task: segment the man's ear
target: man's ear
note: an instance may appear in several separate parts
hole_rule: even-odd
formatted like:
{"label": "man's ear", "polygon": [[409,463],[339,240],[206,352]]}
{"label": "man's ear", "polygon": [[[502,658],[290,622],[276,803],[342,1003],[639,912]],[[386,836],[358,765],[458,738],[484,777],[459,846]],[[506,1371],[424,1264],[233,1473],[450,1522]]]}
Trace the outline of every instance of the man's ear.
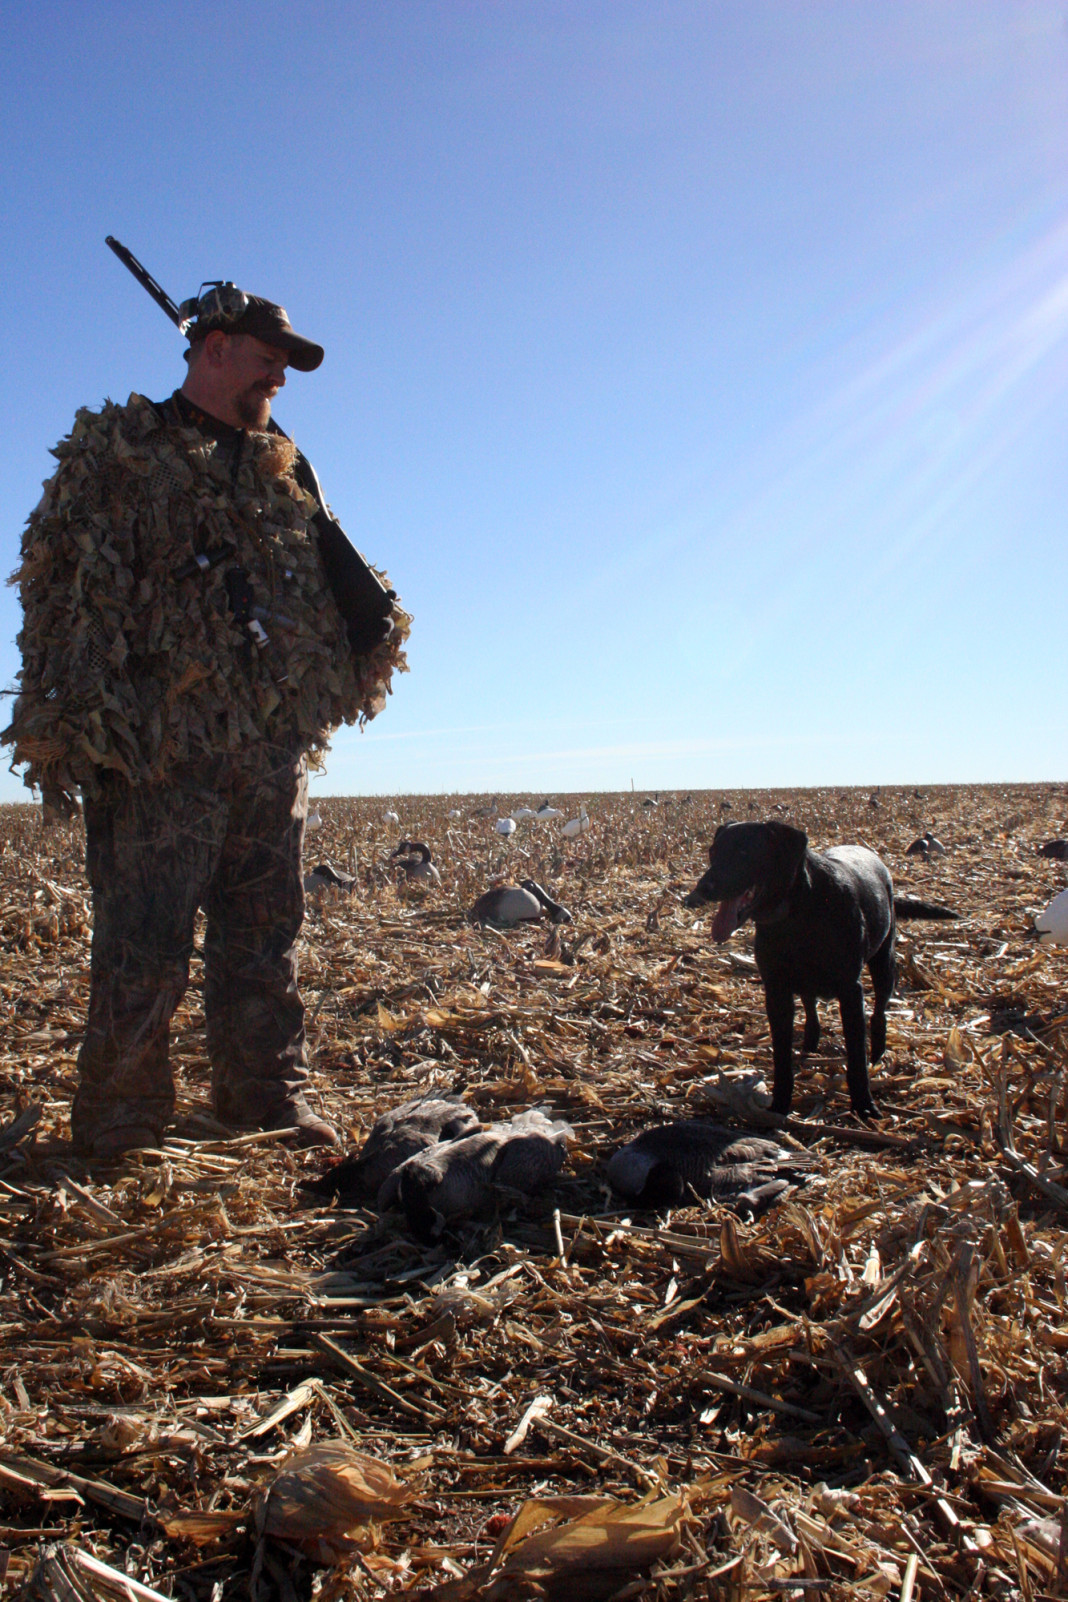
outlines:
{"label": "man's ear", "polygon": [[216,329],[209,332],[202,342],[205,358],[210,365],[217,368],[221,365],[226,352],[229,336],[222,330]]}
{"label": "man's ear", "polygon": [[768,891],[780,899],[787,897],[803,865],[808,844],[808,837],[804,831],[779,822],[772,822],[765,825],[769,835],[769,870]]}

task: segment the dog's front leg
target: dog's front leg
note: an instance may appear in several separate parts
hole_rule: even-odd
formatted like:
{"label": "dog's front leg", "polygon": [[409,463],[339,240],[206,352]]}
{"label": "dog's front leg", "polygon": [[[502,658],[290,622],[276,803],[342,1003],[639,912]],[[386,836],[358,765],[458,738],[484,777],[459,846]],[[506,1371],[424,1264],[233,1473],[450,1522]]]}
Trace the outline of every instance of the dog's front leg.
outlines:
{"label": "dog's front leg", "polygon": [[870,1116],[878,1112],[871,1095],[867,1064],[863,989],[859,978],[855,986],[841,993],[838,999],[847,1059],[847,1081],[853,1113],[860,1117]]}
{"label": "dog's front leg", "polygon": [[792,1041],[794,1014],[794,997],[791,990],[774,989],[766,984],[765,994],[766,1010],[771,1030],[774,1068],[772,1111],[787,1115],[791,1110],[793,1086]]}
{"label": "dog's front leg", "polygon": [[802,1045],[803,1053],[811,1053],[816,1051],[820,1038],[820,1024],[817,1009],[816,998],[811,995],[804,995],[802,999],[805,1013],[805,1024]]}

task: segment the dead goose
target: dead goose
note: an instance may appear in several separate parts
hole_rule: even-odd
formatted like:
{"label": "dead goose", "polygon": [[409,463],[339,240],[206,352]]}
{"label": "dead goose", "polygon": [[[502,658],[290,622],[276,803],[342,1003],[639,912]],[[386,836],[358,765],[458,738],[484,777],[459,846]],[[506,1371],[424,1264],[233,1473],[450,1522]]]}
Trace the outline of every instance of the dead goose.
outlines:
{"label": "dead goose", "polygon": [[807,1154],[789,1151],[770,1140],[746,1135],[701,1120],[683,1120],[647,1130],[613,1154],[606,1169],[610,1185],[622,1196],[646,1206],[676,1205],[684,1201],[690,1189],[702,1197],[740,1203],[752,1212],[774,1200],[811,1161]]}
{"label": "dead goose", "polygon": [[354,876],[337,869],[328,861],[324,861],[306,874],[303,881],[305,893],[310,893],[328,888],[333,888],[352,893],[357,881]]}
{"label": "dead goose", "polygon": [[432,862],[430,848],[423,842],[402,840],[390,856],[398,869],[402,871],[406,880],[413,883],[434,884],[440,883],[440,874]]}
{"label": "dead goose", "polygon": [[548,1187],[564,1162],[569,1125],[551,1120],[540,1109],[534,1109],[465,1138],[433,1146],[408,1159],[396,1172],[396,1191],[412,1232],[420,1241],[437,1241],[446,1227],[478,1214],[491,1202],[495,1185],[533,1196]]}
{"label": "dead goose", "polygon": [[448,1142],[471,1135],[481,1127],[476,1114],[458,1098],[429,1096],[408,1101],[380,1115],[376,1120],[362,1148],[346,1157],[305,1187],[324,1196],[338,1196],[347,1201],[377,1201],[379,1206],[389,1206],[396,1194],[387,1194],[383,1201],[380,1194],[390,1183],[397,1169],[412,1156],[442,1141]]}
{"label": "dead goose", "polygon": [[547,916],[554,923],[573,923],[573,918],[569,911],[553,900],[535,880],[525,879],[520,886],[509,885],[497,887],[486,892],[477,899],[468,915],[472,922],[491,925],[498,928],[512,928],[520,923],[537,921]]}

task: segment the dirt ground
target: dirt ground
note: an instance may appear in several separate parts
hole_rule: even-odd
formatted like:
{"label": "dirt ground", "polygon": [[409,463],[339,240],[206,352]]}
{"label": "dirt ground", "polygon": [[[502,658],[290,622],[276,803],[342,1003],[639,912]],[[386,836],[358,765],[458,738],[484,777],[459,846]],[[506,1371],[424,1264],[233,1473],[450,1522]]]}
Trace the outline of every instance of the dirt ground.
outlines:
{"label": "dirt ground", "polygon": [[[1040,842],[1068,833],[1068,785],[849,790],[585,796],[591,827],[569,841],[556,820],[497,836],[494,819],[540,796],[326,799],[305,856],[356,874],[356,890],[310,896],[301,959],[314,1071],[311,1097],[357,1146],[380,1111],[431,1088],[464,1094],[485,1122],[543,1103],[573,1126],[568,1163],[554,1192],[523,1206],[510,1196],[430,1249],[409,1237],[401,1215],[325,1206],[300,1188],[327,1160],[260,1137],[232,1140],[209,1114],[198,964],[173,1032],[179,1118],[161,1150],[90,1166],[70,1152],[67,1121],[88,989],[90,912],[79,825],[45,828],[36,807],[0,807],[0,1565],[11,1591],[120,1597],[124,1574],[155,1593],[203,1602],[414,1593],[444,1597],[943,1597],[1068,1595],[1066,1521],[1065,1092],[1068,950],[1037,946],[1031,920],[1067,880],[1066,865],[1036,855]],[[864,1127],[849,1114],[837,1013],[824,1004],[821,1050],[800,1068],[792,1117],[779,1136],[817,1154],[810,1178],[755,1222],[708,1202],[656,1214],[622,1207],[603,1181],[605,1157],[647,1124],[685,1115],[769,1129],[755,1075],[771,1076],[768,1032],[747,929],[716,948],[704,917],[682,908],[718,822],[770,816],[805,827],[814,848],[859,840],[882,854],[898,888],[957,908],[960,923],[903,925],[887,1052],[872,1078],[881,1118]],[[493,882],[536,877],[574,914],[573,925],[499,933],[470,926],[464,911]],[[442,883],[428,892],[397,884],[388,856],[402,836],[430,844]],[[926,862],[904,853],[928,829],[946,848]],[[313,1448],[347,1441],[347,1469]]]}

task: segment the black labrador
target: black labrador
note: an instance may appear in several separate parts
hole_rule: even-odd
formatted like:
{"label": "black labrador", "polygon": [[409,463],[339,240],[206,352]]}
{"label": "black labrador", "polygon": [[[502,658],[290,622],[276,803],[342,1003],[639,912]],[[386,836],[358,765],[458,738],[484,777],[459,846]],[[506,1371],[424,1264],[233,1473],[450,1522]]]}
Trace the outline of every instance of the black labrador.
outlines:
{"label": "black labrador", "polygon": [[947,908],[894,895],[890,871],[873,851],[858,845],[837,846],[821,854],[811,851],[804,831],[780,822],[724,824],[718,828],[709,851],[709,868],[683,903],[692,908],[719,902],[711,927],[712,939],[721,944],[749,917],[755,924],[754,954],[764,984],[774,1061],[773,1111],[789,1114],[793,1090],[792,1035],[795,996],[800,995],[806,1012],[802,1051],[814,1052],[820,1036],[816,997],[838,999],[846,1050],[848,1086],[853,1112],[862,1117],[878,1112],[870,1091],[866,1053],[862,970],[866,963],[872,980],[871,1062],[878,1063],[886,1044],[886,1007],[894,989],[896,918],[955,919],[958,915]]}

